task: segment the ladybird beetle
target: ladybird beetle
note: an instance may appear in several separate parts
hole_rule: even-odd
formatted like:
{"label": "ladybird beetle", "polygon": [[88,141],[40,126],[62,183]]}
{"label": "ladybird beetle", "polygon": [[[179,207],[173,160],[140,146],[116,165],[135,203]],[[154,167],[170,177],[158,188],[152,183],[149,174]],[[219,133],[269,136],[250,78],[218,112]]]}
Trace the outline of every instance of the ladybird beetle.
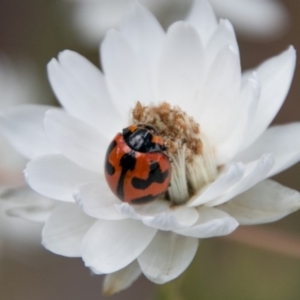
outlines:
{"label": "ladybird beetle", "polygon": [[118,133],[110,144],[107,151],[105,159],[105,175],[109,186],[113,193],[122,201],[134,204],[141,204],[149,202],[157,198],[161,195],[166,192],[170,184],[171,174],[171,166],[169,158],[164,152],[166,148],[164,145],[163,138],[158,134],[156,129],[150,125],[140,124],[138,125],[132,125],[124,129],[122,133]]}

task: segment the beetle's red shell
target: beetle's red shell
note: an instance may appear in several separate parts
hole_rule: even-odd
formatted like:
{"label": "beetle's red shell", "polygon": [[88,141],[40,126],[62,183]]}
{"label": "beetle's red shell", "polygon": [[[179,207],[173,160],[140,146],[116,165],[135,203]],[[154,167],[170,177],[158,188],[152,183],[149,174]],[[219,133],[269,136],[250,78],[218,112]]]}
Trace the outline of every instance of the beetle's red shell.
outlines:
{"label": "beetle's red shell", "polygon": [[109,146],[106,154],[105,169],[105,174],[108,185],[114,194],[122,201],[134,204],[146,203],[155,199],[164,193],[165,193],[169,186],[171,177],[171,165],[168,156],[162,152],[141,152],[135,151],[127,145],[122,133],[118,133]]}

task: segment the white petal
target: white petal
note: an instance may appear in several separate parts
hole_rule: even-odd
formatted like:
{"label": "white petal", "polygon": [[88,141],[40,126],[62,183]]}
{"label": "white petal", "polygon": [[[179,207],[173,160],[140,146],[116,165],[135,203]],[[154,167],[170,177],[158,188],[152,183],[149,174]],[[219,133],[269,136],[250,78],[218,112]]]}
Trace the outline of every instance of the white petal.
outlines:
{"label": "white petal", "polygon": [[275,158],[275,164],[268,176],[272,176],[280,172],[294,164],[300,160],[300,122],[296,123],[293,123],[282,125],[273,126],[269,128],[248,148],[245,151],[238,155],[237,160],[241,160],[245,163],[251,162],[264,153],[273,153]]}
{"label": "white petal", "polygon": [[231,188],[243,177],[245,170],[243,163],[235,163],[224,169],[216,180],[205,188],[204,190],[199,192],[200,196],[197,197],[189,203],[189,206],[197,206],[205,203],[212,200],[217,197],[224,193]]}
{"label": "white petal", "polygon": [[[122,115],[119,115],[111,100],[103,75],[99,69],[82,56],[75,52],[69,50],[65,50],[59,54],[58,60],[52,59],[48,66],[48,73],[50,82],[57,97],[67,112],[80,119],[97,128],[105,128],[107,136],[111,137],[114,133],[122,124]],[[107,128],[106,124],[111,124]]]}
{"label": "white petal", "polygon": [[268,176],[269,177],[271,177],[289,168],[300,161],[300,151],[298,150],[294,152],[284,153],[280,155],[276,155],[275,158],[275,164]]}
{"label": "white petal", "polygon": [[70,257],[81,257],[81,252],[82,240],[86,233],[95,221],[96,220],[92,218],[83,213],[81,209],[75,204],[67,203],[62,203],[54,210],[45,225],[42,234],[42,242],[45,248],[57,254]]}
{"label": "white petal", "polygon": [[203,41],[204,45],[206,45],[216,29],[217,29],[218,23],[217,25],[217,20],[213,10],[210,4],[205,0],[195,0],[193,6],[186,20],[186,21],[192,24],[197,30],[198,31],[202,41]]}
{"label": "white petal", "polygon": [[121,270],[111,274],[106,275],[104,280],[103,287],[103,294],[106,296],[111,296],[131,286],[132,284],[141,274],[142,273],[139,265],[137,261],[136,260]]}
{"label": "white petal", "polygon": [[90,183],[82,186],[77,189],[74,193],[74,197],[76,201],[86,214],[99,219],[110,220],[115,220],[124,219],[128,217],[122,214],[116,209],[115,204],[120,204],[121,202],[110,190],[104,178],[102,180],[95,183]]}
{"label": "white petal", "polygon": [[238,119],[240,106],[239,101],[239,94],[241,83],[241,75],[239,58],[230,47],[225,47],[218,55],[207,75],[200,95],[198,96],[197,105],[194,111],[194,115],[201,125],[202,131],[210,140],[213,145],[217,145],[226,140],[235,126]]}
{"label": "white petal", "polygon": [[156,230],[146,226],[139,221],[128,219],[125,220],[111,221],[98,220],[91,228],[86,235],[83,241],[82,257],[87,267],[91,267],[102,273],[111,273],[119,270],[125,267],[135,260],[145,249],[149,244],[156,233]]}
{"label": "white petal", "polygon": [[154,95],[156,95],[157,74],[158,64],[161,53],[165,35],[164,31],[161,26],[152,13],[136,2],[131,5],[131,11],[129,15],[120,26],[120,30],[122,34],[127,40],[135,52],[135,56],[139,57],[144,67],[144,71],[148,74],[149,85],[153,88]]}
{"label": "white petal", "polygon": [[158,284],[163,284],[179,276],[189,265],[195,256],[198,246],[198,239],[189,237],[182,236],[172,232],[165,232],[159,231],[153,240],[144,252],[139,256],[138,260],[143,273],[150,280]]}
{"label": "white petal", "polygon": [[240,106],[240,110],[239,117],[235,126],[227,140],[220,144],[216,146],[216,156],[217,162],[221,165],[229,161],[238,153],[239,149],[243,147],[243,143],[247,138],[247,131],[250,125],[252,124],[257,107],[260,95],[261,87],[260,83],[257,76],[257,72],[254,72],[247,77],[247,78],[243,80],[242,86],[239,98]]}
{"label": "white petal", "polygon": [[5,109],[1,111],[0,118],[1,131],[10,142],[21,154],[30,159],[38,156],[57,152],[46,138],[43,127],[43,120],[45,112],[51,108],[50,106],[38,105],[18,105],[20,106]]}
{"label": "white petal", "polygon": [[233,28],[231,24],[228,20],[220,20],[220,23],[214,33],[209,42],[205,51],[205,55],[206,55],[205,59],[206,69],[208,69],[212,64],[216,58],[218,54],[223,48],[227,46],[231,46],[231,50],[232,48],[236,54],[239,55],[239,48],[236,39],[235,33]]}
{"label": "white petal", "polygon": [[176,233],[187,236],[198,238],[208,238],[216,236],[220,236],[227,235],[234,231],[238,226],[239,224],[234,218],[220,210],[203,206],[198,209],[199,217],[198,221],[190,228],[180,229],[175,231]]}
{"label": "white petal", "polygon": [[192,26],[187,23],[181,22],[177,22],[170,27],[167,33],[162,53],[159,69],[159,92],[158,96],[160,101],[166,101],[176,106],[180,106],[183,110],[189,113],[193,112],[194,103],[199,92],[199,86],[202,80],[204,61],[204,55],[201,41],[197,32]]}
{"label": "white petal", "polygon": [[222,196],[215,199],[205,204],[209,206],[214,206],[219,205],[231,199],[237,195],[242,193],[249,189],[258,183],[266,178],[270,172],[270,171],[274,165],[274,156],[270,154],[265,154],[258,160],[246,165],[246,171],[243,178],[239,181],[237,183],[234,187]]}
{"label": "white petal", "polygon": [[[44,123],[45,131],[48,138],[55,147],[63,154],[77,164],[92,171],[94,171],[103,174],[105,154],[110,141],[103,136],[100,132],[86,123],[62,111],[51,110],[46,113]],[[101,131],[105,131],[104,127]]]}
{"label": "white petal", "polygon": [[246,192],[238,196],[224,204],[218,207],[232,216],[242,225],[249,225],[265,223],[276,221],[297,210],[300,208],[300,196],[299,192],[283,186],[271,180],[265,180]]}
{"label": "white petal", "polygon": [[291,46],[289,49],[277,56],[266,61],[257,68],[257,72],[262,86],[261,94],[254,120],[247,134],[247,139],[244,144],[244,149],[255,141],[267,128],[275,116],[285,100],[291,84],[294,72],[296,61],[296,56],[295,49]]}
{"label": "white petal", "polygon": [[153,99],[153,91],[147,77],[147,73],[144,72],[141,60],[136,56],[134,51],[125,38],[121,34],[114,30],[111,30],[106,36],[101,45],[101,59],[106,79],[115,105],[119,110],[120,113],[127,118],[129,117],[129,111],[138,101],[150,103]]}
{"label": "white petal", "polygon": [[82,168],[66,158],[60,155],[47,155],[35,159],[28,163],[25,172],[26,179],[31,188],[43,195],[47,197],[59,200],[72,202],[74,201],[73,194],[74,191],[77,187],[90,182],[94,182],[103,180],[102,176]]}
{"label": "white petal", "polygon": [[198,214],[196,209],[183,206],[171,207],[167,201],[157,199],[150,203],[143,205],[131,205],[124,203],[115,206],[121,213],[135,219],[140,220],[146,225],[157,229],[167,231],[192,226],[196,222],[198,218]]}

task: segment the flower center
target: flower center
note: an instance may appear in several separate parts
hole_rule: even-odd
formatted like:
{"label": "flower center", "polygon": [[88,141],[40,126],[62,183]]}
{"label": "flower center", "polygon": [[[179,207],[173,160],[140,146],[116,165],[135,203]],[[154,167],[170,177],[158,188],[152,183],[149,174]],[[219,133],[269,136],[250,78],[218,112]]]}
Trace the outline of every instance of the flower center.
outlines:
{"label": "flower center", "polygon": [[144,106],[138,101],[132,112],[132,117],[131,124],[137,124],[141,123],[155,126],[159,133],[163,138],[165,144],[168,148],[167,152],[172,162],[172,172],[171,185],[166,193],[165,198],[176,204],[183,204],[189,201],[194,195],[198,194],[201,189],[211,182],[215,180],[218,172],[217,166],[213,150],[205,136],[201,133],[200,126],[197,122],[178,107],[171,107],[169,103],[164,102],[156,106]]}

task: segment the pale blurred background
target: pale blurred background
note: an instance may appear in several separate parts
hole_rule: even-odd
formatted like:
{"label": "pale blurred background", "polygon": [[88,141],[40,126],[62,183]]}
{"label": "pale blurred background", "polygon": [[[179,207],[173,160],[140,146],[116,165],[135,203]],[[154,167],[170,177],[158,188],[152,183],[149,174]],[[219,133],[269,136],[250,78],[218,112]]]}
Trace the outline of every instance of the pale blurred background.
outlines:
{"label": "pale blurred background", "polygon": [[[153,299],[192,300],[196,299],[251,300],[300,300],[300,259],[247,245],[224,238],[203,240],[196,257],[185,275],[161,288],[141,277],[132,287],[111,299],[149,300]],[[40,243],[41,224],[30,223],[13,218],[8,221],[1,212],[0,217],[0,300],[62,300],[101,299],[102,276],[92,276],[80,259],[73,259],[57,256],[43,249]],[[0,52],[5,54],[13,61],[24,57],[30,59],[35,65],[40,82],[45,95],[39,101],[55,104],[55,99],[48,84],[45,67],[48,61],[64,49],[72,49],[82,54],[98,65],[98,55],[97,48],[85,47],[76,36],[76,32],[72,26],[74,7],[71,1],[53,0],[0,0]],[[292,43],[296,49],[300,50],[300,1],[286,0],[282,2],[287,9],[290,17],[290,26],[286,33],[273,40],[238,37],[239,41],[243,69],[254,67],[264,60],[285,50]],[[298,63],[292,87],[285,103],[274,122],[281,123],[300,121],[300,63]],[[276,223],[262,226],[264,230],[275,230],[281,232],[293,233],[300,237],[300,212],[297,212]],[[281,183],[300,191],[300,163],[274,178]],[[185,14],[186,6],[180,6],[175,15]],[[161,17],[166,25],[170,18],[166,11]],[[274,247],[285,243],[284,239],[276,238]],[[256,231],[247,232],[248,238],[256,238]],[[0,107],[3,100],[0,95]],[[300,243],[298,249],[300,258]]]}

